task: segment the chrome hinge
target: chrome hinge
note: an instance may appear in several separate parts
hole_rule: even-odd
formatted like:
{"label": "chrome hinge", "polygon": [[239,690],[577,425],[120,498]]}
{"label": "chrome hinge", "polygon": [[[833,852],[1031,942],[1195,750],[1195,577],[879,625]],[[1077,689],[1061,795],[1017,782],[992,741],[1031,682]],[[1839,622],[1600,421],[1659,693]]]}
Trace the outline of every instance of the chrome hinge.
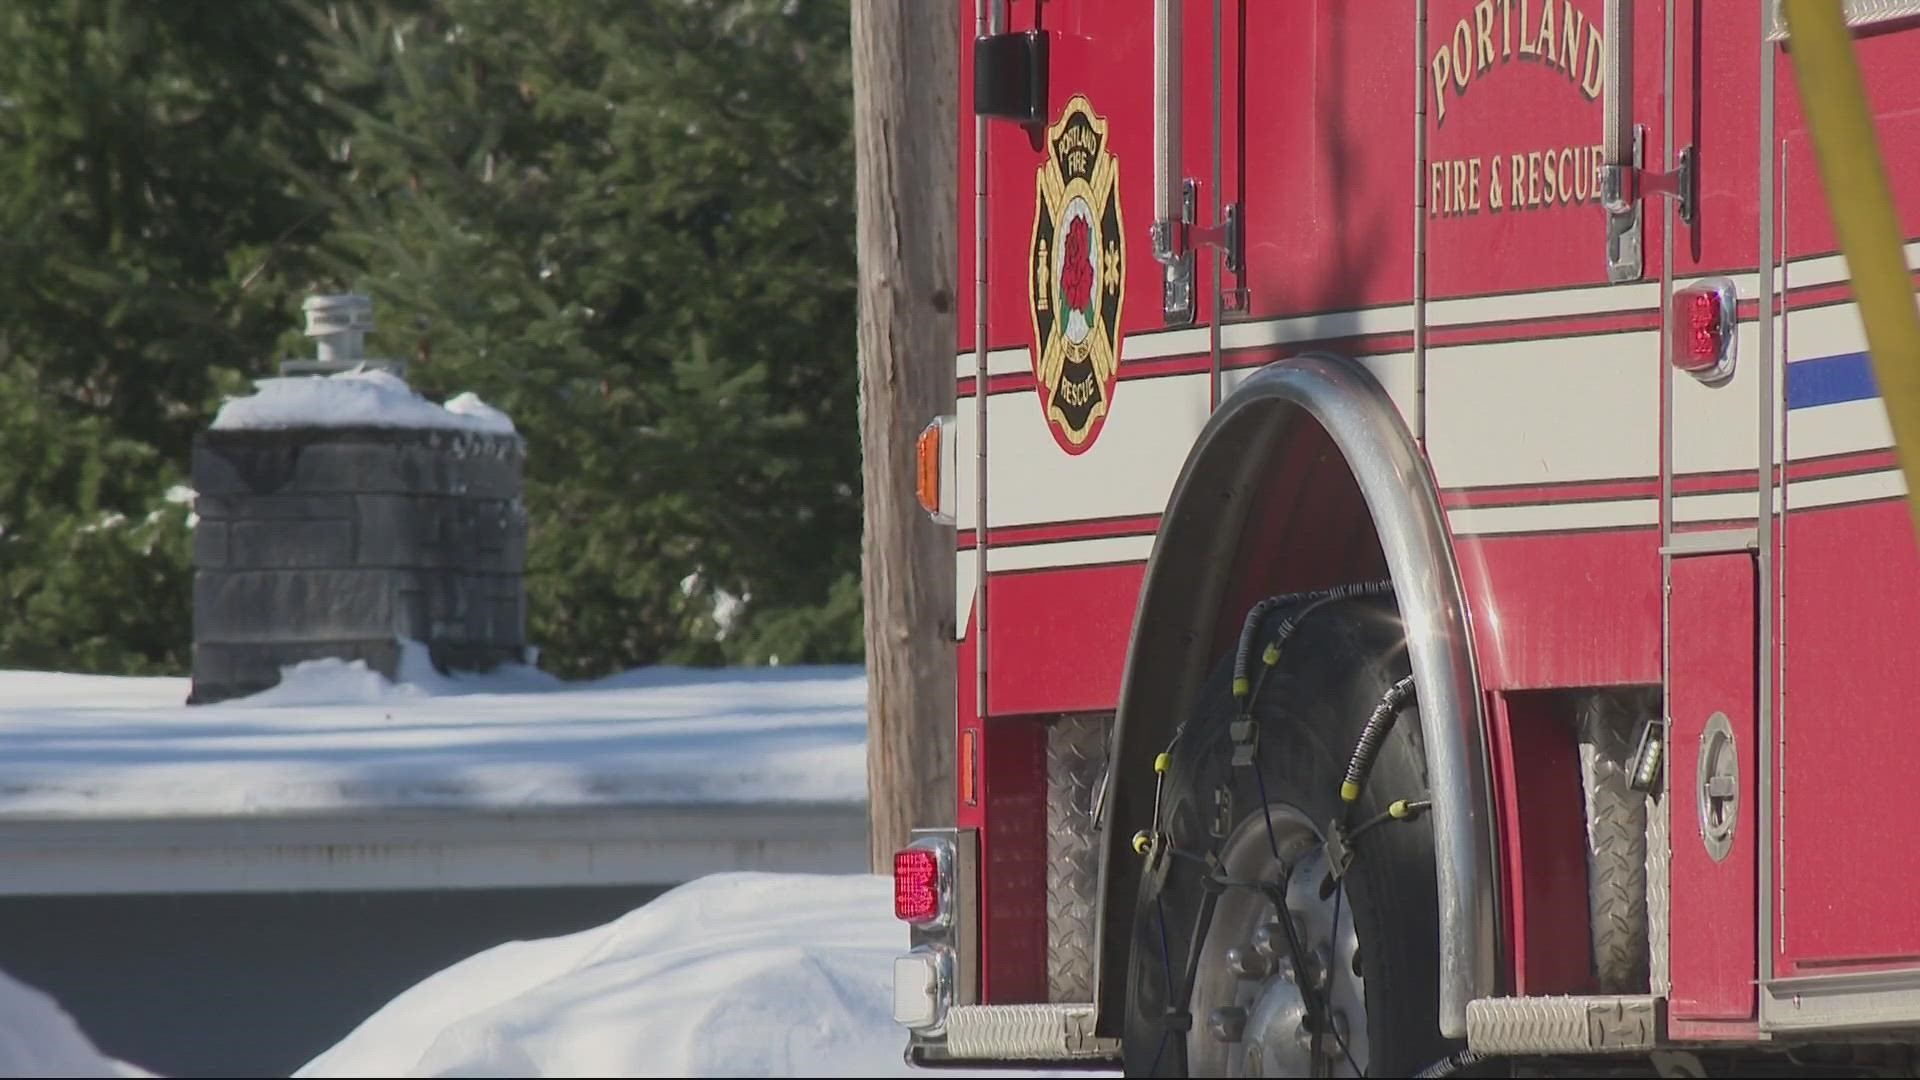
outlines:
{"label": "chrome hinge", "polygon": [[1600,178],[1600,200],[1608,215],[1607,250],[1609,281],[1618,282],[1636,280],[1642,276],[1644,265],[1642,242],[1642,198],[1644,194],[1663,194],[1674,199],[1680,221],[1692,226],[1697,203],[1693,147],[1689,146],[1679,151],[1675,170],[1649,173],[1644,168],[1645,126],[1635,124],[1633,132],[1631,165],[1608,164],[1602,167]]}
{"label": "chrome hinge", "polygon": [[1190,325],[1195,319],[1193,292],[1194,261],[1192,249],[1178,247],[1175,235],[1181,224],[1167,219],[1153,222],[1151,229],[1153,253],[1163,268],[1163,322],[1169,326]]}
{"label": "chrome hinge", "polygon": [[1629,213],[1644,193],[1663,194],[1676,199],[1679,218],[1689,226],[1693,223],[1695,207],[1693,165],[1693,148],[1689,146],[1679,151],[1677,165],[1673,171],[1650,173],[1643,168],[1644,127],[1636,125],[1634,129],[1633,166],[1604,165],[1601,180],[1601,202],[1611,215]]}
{"label": "chrome hinge", "polygon": [[[1226,271],[1238,275],[1243,269],[1244,231],[1239,203],[1224,206],[1221,222],[1211,226],[1197,226],[1199,181],[1187,177],[1182,184],[1181,218],[1177,221],[1155,221],[1151,228],[1152,252],[1164,268],[1163,289],[1163,318],[1166,325],[1190,325],[1196,318],[1194,291],[1195,250],[1206,245],[1224,251]],[[1244,287],[1220,291],[1222,311],[1245,310],[1247,299]]]}

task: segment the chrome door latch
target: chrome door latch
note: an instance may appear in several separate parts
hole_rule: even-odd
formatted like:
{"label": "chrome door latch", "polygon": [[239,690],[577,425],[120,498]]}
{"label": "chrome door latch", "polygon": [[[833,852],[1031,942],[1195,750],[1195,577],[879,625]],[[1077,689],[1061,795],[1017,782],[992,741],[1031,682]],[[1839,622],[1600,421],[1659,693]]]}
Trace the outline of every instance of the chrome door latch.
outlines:
{"label": "chrome door latch", "polygon": [[[1155,221],[1151,228],[1153,254],[1164,268],[1163,315],[1166,326],[1191,325],[1196,317],[1194,290],[1194,253],[1199,247],[1213,247],[1225,252],[1225,270],[1238,276],[1243,270],[1244,232],[1239,202],[1224,206],[1220,223],[1210,226],[1197,225],[1199,181],[1186,177],[1182,183],[1181,218],[1177,221]],[[1220,289],[1220,310],[1224,312],[1246,310],[1247,295],[1245,288]]]}
{"label": "chrome door latch", "polygon": [[1608,216],[1607,251],[1609,281],[1620,282],[1640,279],[1644,268],[1642,240],[1642,199],[1645,194],[1665,195],[1674,199],[1679,219],[1690,227],[1694,222],[1697,204],[1695,157],[1693,146],[1680,149],[1674,171],[1649,172],[1644,169],[1645,126],[1634,124],[1631,165],[1609,164],[1601,167],[1599,187],[1600,201]]}

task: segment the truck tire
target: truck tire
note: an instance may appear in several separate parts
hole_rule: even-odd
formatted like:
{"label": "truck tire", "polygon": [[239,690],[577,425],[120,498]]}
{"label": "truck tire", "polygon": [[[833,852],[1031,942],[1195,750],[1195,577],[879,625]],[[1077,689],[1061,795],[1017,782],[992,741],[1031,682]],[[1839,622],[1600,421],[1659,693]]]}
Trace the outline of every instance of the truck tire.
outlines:
{"label": "truck tire", "polygon": [[1602,994],[1637,993],[1648,990],[1647,797],[1629,786],[1633,737],[1644,711],[1635,697],[1609,692],[1592,694],[1581,703],[1579,750],[1587,812],[1587,855],[1593,971]]}
{"label": "truck tire", "polygon": [[1097,892],[1099,846],[1093,822],[1096,787],[1105,768],[1111,719],[1107,715],[1065,716],[1050,723],[1047,735],[1048,805],[1047,913],[1049,1001],[1081,1004],[1093,1000],[1095,899]]}
{"label": "truck tire", "polygon": [[[1341,782],[1364,723],[1388,689],[1408,672],[1402,626],[1389,603],[1341,599],[1307,612],[1250,701],[1258,736],[1248,765],[1233,766],[1238,705],[1231,693],[1231,656],[1216,669],[1172,749],[1156,826],[1160,837],[1142,881],[1129,964],[1123,1055],[1126,1075],[1328,1075],[1411,1075],[1462,1048],[1438,1033],[1438,918],[1431,825],[1424,815],[1377,824],[1355,839],[1352,865],[1338,886],[1329,890],[1322,836],[1342,811]],[[1428,783],[1416,703],[1410,699],[1382,744],[1348,821],[1352,827],[1384,814],[1393,801],[1427,799]],[[1302,978],[1294,970],[1292,947],[1267,894],[1230,884],[1209,895],[1209,856],[1234,879],[1283,880],[1306,968]],[[1301,612],[1282,610],[1256,636],[1254,667],[1278,620]],[[1315,995],[1325,1020],[1312,1024],[1306,995]]]}

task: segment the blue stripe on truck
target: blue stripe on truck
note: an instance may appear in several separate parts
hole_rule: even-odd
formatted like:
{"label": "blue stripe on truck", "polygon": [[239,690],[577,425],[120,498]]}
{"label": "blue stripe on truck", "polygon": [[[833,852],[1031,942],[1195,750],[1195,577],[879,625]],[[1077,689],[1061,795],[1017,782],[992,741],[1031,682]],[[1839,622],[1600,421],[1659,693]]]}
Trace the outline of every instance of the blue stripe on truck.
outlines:
{"label": "blue stripe on truck", "polygon": [[1858,352],[1792,362],[1787,366],[1786,377],[1787,409],[1792,410],[1877,398],[1878,393],[1867,353]]}

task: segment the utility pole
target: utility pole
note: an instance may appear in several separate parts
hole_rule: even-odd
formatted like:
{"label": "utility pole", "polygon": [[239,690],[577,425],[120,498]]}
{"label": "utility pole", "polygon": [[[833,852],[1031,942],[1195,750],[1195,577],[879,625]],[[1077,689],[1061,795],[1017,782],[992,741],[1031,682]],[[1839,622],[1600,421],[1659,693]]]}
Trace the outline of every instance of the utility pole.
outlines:
{"label": "utility pole", "polygon": [[959,16],[952,4],[907,0],[852,0],[851,25],[859,287],[858,350],[864,489],[863,582],[868,700],[868,771],[870,846],[875,872],[889,873],[892,853],[907,841],[912,826],[951,823],[954,805],[955,677],[952,640],[955,576],[953,534],[929,520],[914,495],[914,442],[928,420],[953,410],[954,388]]}

